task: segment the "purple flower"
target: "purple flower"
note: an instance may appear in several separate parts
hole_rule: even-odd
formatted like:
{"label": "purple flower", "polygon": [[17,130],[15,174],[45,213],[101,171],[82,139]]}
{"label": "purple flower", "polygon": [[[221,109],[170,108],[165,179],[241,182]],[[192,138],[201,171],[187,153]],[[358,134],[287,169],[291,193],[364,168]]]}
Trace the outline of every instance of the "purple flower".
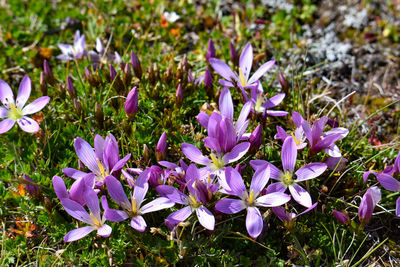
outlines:
{"label": "purple flower", "polygon": [[262,65],[249,79],[253,61],[253,49],[250,43],[245,46],[239,59],[239,73],[238,75],[233,72],[226,63],[218,59],[214,58],[210,58],[209,61],[211,65],[218,74],[222,76],[226,80],[219,80],[219,83],[224,86],[232,87],[237,86],[242,89],[242,92],[246,100],[247,97],[244,88],[250,88],[256,86],[259,79],[275,64],[275,60],[271,60]]}
{"label": "purple flower", "polygon": [[26,116],[40,111],[46,106],[50,99],[48,96],[43,96],[37,99],[33,102],[24,107],[31,94],[31,81],[29,76],[25,75],[20,84],[18,94],[15,102],[14,99],[14,95],[10,87],[7,83],[0,79],[0,100],[4,107],[0,107],[0,119],[5,119],[0,122],[0,134],[4,133],[8,131],[14,126],[15,122],[17,122],[20,128],[24,131],[30,133],[34,133],[39,131],[39,124],[34,120]]}
{"label": "purple flower", "polygon": [[206,58],[208,62],[210,58],[215,58],[216,53],[215,48],[213,42],[211,38],[209,38],[208,45],[207,53],[206,54]]}
{"label": "purple flower", "polygon": [[247,208],[246,227],[248,232],[251,237],[255,238],[259,236],[263,228],[263,221],[262,216],[257,206],[266,207],[274,207],[282,205],[286,203],[290,200],[290,196],[282,192],[275,192],[260,196],[260,192],[264,189],[270,177],[270,169],[269,167],[257,170],[254,175],[250,187],[250,192],[246,189],[242,178],[238,171],[237,171],[231,167],[227,167],[225,171],[225,177],[221,181],[222,188],[221,192],[241,198],[239,199],[223,198],[216,203],[215,208],[217,211],[228,214],[233,214],[241,211]]}
{"label": "purple flower", "polygon": [[147,225],[142,215],[148,213],[172,207],[175,203],[164,197],[160,197],[142,206],[144,200],[149,186],[147,182],[148,170],[140,174],[136,182],[131,196],[131,200],[129,201],[124,191],[121,183],[113,176],[107,176],[105,179],[108,191],[113,200],[119,204],[124,210],[120,210],[110,209],[106,203],[105,208],[105,216],[107,220],[118,222],[131,218],[131,222],[130,223],[131,227],[141,232],[145,230]]}
{"label": "purple flower", "polygon": [[61,55],[57,56],[58,59],[63,60],[72,60],[80,58],[84,56],[85,54],[85,48],[86,44],[85,37],[84,35],[80,35],[80,31],[78,29],[75,34],[74,41],[74,45],[64,44],[57,44],[60,49],[62,53]]}
{"label": "purple flower", "polygon": [[250,163],[256,171],[267,168],[271,168],[271,178],[279,181],[268,186],[267,192],[285,192],[287,188],[288,188],[295,201],[308,208],[312,206],[312,200],[310,194],[302,187],[297,183],[320,176],[325,171],[328,166],[324,163],[311,163],[301,168],[294,172],[297,156],[297,148],[293,138],[289,137],[284,142],[281,153],[283,169],[283,172],[267,161],[259,160],[252,160]]}
{"label": "purple flower", "polygon": [[76,180],[72,185],[68,193],[63,179],[58,176],[54,176],[52,181],[53,183],[53,188],[57,196],[61,200],[66,199],[70,199],[84,206],[86,203],[85,192],[92,189],[94,185],[94,181],[95,175],[93,174],[88,174],[83,177]]}
{"label": "purple flower", "polygon": [[[66,211],[70,215],[76,219],[85,223],[91,225],[72,230],[65,235],[64,240],[66,242],[70,242],[75,241],[84,237],[96,229],[97,234],[103,237],[109,237],[111,233],[112,228],[103,222],[105,222],[105,216],[101,217],[99,202],[98,196],[94,190],[87,190],[84,194],[85,203],[89,209],[89,214],[86,210],[82,205],[77,202],[67,198],[61,199],[61,203]],[[106,196],[102,196],[102,204],[104,201]]]}
{"label": "purple flower", "polygon": [[289,229],[292,229],[294,225],[295,221],[296,218],[312,210],[316,207],[318,203],[317,202],[302,212],[298,214],[296,214],[291,212],[287,213],[284,207],[273,207],[272,210],[277,217],[283,222],[285,227]]}
{"label": "purple flower", "polygon": [[166,155],[167,143],[167,136],[165,131],[164,131],[161,136],[157,144],[156,151],[156,155],[157,161],[161,161],[161,160],[165,159]]}
{"label": "purple flower", "polygon": [[97,37],[96,40],[96,45],[95,47],[96,51],[91,50],[88,54],[89,54],[91,60],[93,65],[97,67],[99,63],[106,64],[107,62],[111,62],[118,65],[122,61],[120,56],[117,52],[111,53],[107,53],[106,55],[101,39]]}
{"label": "purple flower", "polygon": [[215,219],[212,213],[204,206],[210,198],[207,195],[209,191],[211,194],[216,191],[214,190],[207,191],[211,188],[205,188],[197,178],[202,176],[193,163],[188,168],[186,174],[186,179],[188,182],[186,187],[189,192],[188,196],[172,186],[166,185],[161,185],[156,188],[157,191],[161,196],[166,197],[175,203],[185,205],[185,207],[177,211],[170,214],[165,221],[166,225],[171,229],[177,224],[184,221],[195,211],[201,225],[209,230],[214,230]]}
{"label": "purple flower", "polygon": [[257,113],[264,113],[271,116],[284,116],[288,114],[289,113],[285,111],[281,111],[269,110],[269,109],[278,105],[282,102],[285,96],[285,94],[284,93],[278,94],[274,96],[269,99],[267,99],[263,92],[263,88],[260,81],[259,83],[258,81],[258,85],[251,88],[251,98],[250,100],[253,105],[253,111]]}
{"label": "purple flower", "polygon": [[[90,171],[95,174],[96,186],[100,186],[104,184],[105,177],[109,175],[114,175],[119,176],[119,172],[130,158],[131,154],[126,155],[123,159],[120,159],[118,145],[115,138],[111,133],[104,139],[98,135],[95,136],[94,145],[94,150],[91,145],[81,138],[80,137],[76,138],[74,142],[75,150],[79,158]],[[86,173],[72,168],[63,168],[63,173],[71,178],[78,179],[86,176]]]}
{"label": "purple flower", "polygon": [[281,139],[283,143],[284,142],[286,138],[287,138],[291,136],[294,138],[298,151],[306,147],[307,143],[305,142],[306,138],[305,134],[302,127],[302,124],[304,120],[302,116],[297,112],[293,111],[292,115],[292,119],[297,127],[295,131],[290,134],[286,133],[286,132],[282,127],[278,126],[276,127],[277,131],[277,134],[273,137],[276,139]]}
{"label": "purple flower", "polygon": [[368,188],[361,201],[358,212],[358,215],[362,225],[365,225],[370,219],[377,203],[380,201],[381,197],[381,193],[379,188],[375,186]]}
{"label": "purple flower", "polygon": [[349,216],[345,213],[335,210],[332,210],[332,213],[336,219],[337,219],[339,223],[344,224],[346,224],[350,222],[350,220]]}
{"label": "purple flower", "polygon": [[129,92],[129,93],[126,99],[124,108],[125,112],[128,116],[133,116],[137,113],[138,109],[138,90],[136,86]]}

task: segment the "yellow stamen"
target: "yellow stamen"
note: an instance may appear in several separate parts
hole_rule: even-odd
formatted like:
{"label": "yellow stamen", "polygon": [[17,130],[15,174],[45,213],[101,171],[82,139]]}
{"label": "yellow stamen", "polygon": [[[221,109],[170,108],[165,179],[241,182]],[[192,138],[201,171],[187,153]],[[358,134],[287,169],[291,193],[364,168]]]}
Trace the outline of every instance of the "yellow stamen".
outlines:
{"label": "yellow stamen", "polygon": [[213,166],[211,168],[215,170],[218,170],[223,168],[225,164],[224,160],[221,158],[219,158],[215,157],[215,155],[211,153],[210,156],[213,163]]}
{"label": "yellow stamen", "polygon": [[261,106],[263,102],[263,100],[262,102],[263,98],[259,96],[257,98],[256,104],[254,109],[258,112],[262,112],[263,110],[263,108]]}
{"label": "yellow stamen", "polygon": [[248,198],[248,202],[250,206],[254,201],[254,191],[252,190],[251,189],[250,194]]}
{"label": "yellow stamen", "polygon": [[94,224],[99,228],[102,226],[101,222],[97,219],[99,218],[97,218],[91,213],[89,214],[92,219]]}
{"label": "yellow stamen", "polygon": [[298,140],[295,136],[293,132],[291,135],[293,138],[297,146],[300,144]]}
{"label": "yellow stamen", "polygon": [[189,194],[189,205],[193,208],[199,208],[201,205],[201,203],[197,202],[196,198],[193,195]]}
{"label": "yellow stamen", "polygon": [[240,67],[239,70],[239,82],[243,87],[247,86],[247,81],[246,81],[243,73]]}
{"label": "yellow stamen", "polygon": [[12,120],[17,121],[17,120],[22,118],[23,116],[22,110],[15,105],[16,104],[10,103],[10,109],[8,113],[8,118]]}
{"label": "yellow stamen", "polygon": [[293,175],[290,171],[286,171],[286,172],[282,174],[281,179],[282,183],[287,186],[295,184],[294,183],[293,179]]}
{"label": "yellow stamen", "polygon": [[105,170],[103,165],[97,157],[96,161],[97,159],[97,162],[100,173],[101,178],[103,178],[103,179],[110,174]]}
{"label": "yellow stamen", "polygon": [[132,207],[132,211],[135,215],[137,213],[137,209],[136,200],[132,195],[131,203]]}

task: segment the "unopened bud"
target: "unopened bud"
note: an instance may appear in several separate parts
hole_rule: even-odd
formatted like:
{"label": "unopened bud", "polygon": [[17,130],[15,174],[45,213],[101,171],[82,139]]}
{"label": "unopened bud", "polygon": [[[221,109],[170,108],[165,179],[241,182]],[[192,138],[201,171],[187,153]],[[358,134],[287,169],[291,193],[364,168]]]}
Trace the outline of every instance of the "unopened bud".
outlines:
{"label": "unopened bud", "polygon": [[83,112],[81,103],[75,98],[73,99],[74,103],[74,107],[77,115],[80,117],[82,116]]}
{"label": "unopened bud", "polygon": [[283,91],[286,92],[287,92],[287,86],[286,81],[282,73],[283,72],[279,72],[279,81]]}
{"label": "unopened bud", "polygon": [[150,157],[151,157],[150,151],[147,145],[145,144],[143,144],[143,158],[146,163],[150,161]]}
{"label": "unopened bud", "polygon": [[45,77],[45,75],[42,71],[40,74],[40,78],[39,82],[40,86],[40,90],[43,95],[47,95],[47,83]]}
{"label": "unopened bud", "polygon": [[132,50],[131,53],[131,62],[134,72],[136,76],[139,80],[142,78],[142,70],[140,62],[138,58],[134,52]]}
{"label": "unopened bud", "polygon": [[207,61],[209,61],[210,58],[215,58],[216,54],[215,48],[213,42],[211,38],[210,38],[208,42],[208,47],[207,51],[206,56]]}
{"label": "unopened bud", "polygon": [[182,106],[183,102],[183,90],[181,84],[179,84],[176,92],[176,104],[178,108]]}
{"label": "unopened bud", "polygon": [[95,114],[96,120],[98,124],[100,127],[101,128],[103,127],[104,119],[104,113],[100,105],[96,101],[95,106]]}
{"label": "unopened bud", "polygon": [[23,178],[25,182],[25,186],[29,194],[35,198],[39,198],[40,196],[40,192],[39,188],[36,184],[28,175],[24,174],[23,177]]}
{"label": "unopened bud", "polygon": [[137,113],[138,109],[138,91],[137,87],[134,87],[129,93],[126,99],[124,107],[125,112],[127,115],[127,116],[131,118]]}
{"label": "unopened bud", "polygon": [[132,76],[130,65],[130,63],[126,63],[124,67],[123,76],[123,81],[126,88],[128,88],[131,82],[133,77]]}
{"label": "unopened bud", "polygon": [[73,97],[76,95],[76,90],[72,82],[72,80],[68,75],[67,78],[67,90],[70,96]]}
{"label": "unopened bud", "polygon": [[350,220],[349,216],[345,213],[335,210],[332,210],[332,212],[334,216],[338,221],[338,222],[342,224],[346,224],[350,222]]}
{"label": "unopened bud", "polygon": [[206,67],[204,79],[204,84],[206,91],[207,95],[210,100],[214,98],[213,80],[211,73],[208,67]]}
{"label": "unopened bud", "polygon": [[151,85],[154,85],[155,83],[155,78],[154,71],[152,67],[153,66],[149,66],[147,70],[148,76],[148,80]]}
{"label": "unopened bud", "polygon": [[239,59],[237,51],[235,48],[234,44],[231,41],[230,44],[230,55],[233,62],[235,66],[238,65],[238,59]]}
{"label": "unopened bud", "polygon": [[45,76],[46,82],[52,85],[56,84],[55,83],[55,79],[51,69],[47,61],[48,60],[44,60],[43,63],[43,71]]}
{"label": "unopened bud", "polygon": [[157,161],[161,161],[165,159],[166,155],[167,141],[167,136],[165,131],[164,131],[159,140],[157,144],[156,151],[156,157]]}
{"label": "unopened bud", "polygon": [[110,64],[109,63],[110,75],[110,81],[113,85],[113,87],[119,94],[123,92],[125,88],[123,83],[121,79],[117,73],[114,67]]}
{"label": "unopened bud", "polygon": [[164,74],[163,81],[166,83],[170,83],[172,81],[173,75],[173,64],[171,63],[168,68]]}

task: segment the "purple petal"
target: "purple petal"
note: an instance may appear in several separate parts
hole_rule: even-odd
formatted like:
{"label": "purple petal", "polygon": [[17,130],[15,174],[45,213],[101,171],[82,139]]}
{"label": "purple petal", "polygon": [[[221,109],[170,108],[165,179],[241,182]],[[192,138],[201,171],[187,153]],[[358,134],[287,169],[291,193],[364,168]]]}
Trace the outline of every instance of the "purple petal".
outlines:
{"label": "purple petal", "polygon": [[257,81],[269,70],[274,66],[275,62],[275,60],[271,60],[265,63],[261,66],[258,69],[252,76],[249,80],[248,83],[248,84],[252,84]]}
{"label": "purple petal", "polygon": [[226,87],[234,87],[234,84],[231,82],[221,79],[218,80],[218,81],[221,86]]}
{"label": "purple petal", "polygon": [[267,110],[266,113],[267,115],[272,116],[285,116],[289,113],[285,111],[283,111]]}
{"label": "purple petal", "polygon": [[266,192],[267,190],[267,193],[281,192],[285,192],[287,188],[286,186],[281,183],[283,182],[275,182],[277,183],[273,183],[268,186]]}
{"label": "purple petal", "polygon": [[280,180],[281,175],[282,177],[282,172],[276,167],[272,164],[266,161],[262,160],[252,160],[251,159],[250,164],[256,172],[259,168],[266,168],[267,166],[267,164],[270,168],[270,178],[278,180]]}
{"label": "purple petal", "polygon": [[399,191],[400,191],[400,182],[391,176],[387,174],[382,173],[377,175],[377,179],[380,184],[387,190],[396,192]]}
{"label": "purple petal", "polygon": [[64,237],[64,241],[66,242],[70,242],[78,240],[84,237],[96,229],[90,226],[86,226],[86,227],[79,228],[69,231]]}
{"label": "purple petal", "polygon": [[248,142],[242,142],[234,147],[230,152],[224,155],[223,159],[226,164],[229,164],[238,160],[244,156],[247,152],[250,146],[250,143]]}
{"label": "purple petal", "polygon": [[220,212],[227,214],[233,214],[241,211],[245,209],[246,207],[243,202],[243,200],[237,199],[236,199],[225,198],[218,201],[215,206],[215,209]]}
{"label": "purple petal", "polygon": [[41,110],[47,105],[50,100],[50,97],[46,96],[43,96],[37,99],[33,102],[24,107],[22,110],[23,115],[29,115],[37,112]]}
{"label": "purple petal", "polygon": [[221,93],[219,100],[219,107],[221,114],[222,115],[227,118],[231,119],[233,122],[233,114],[234,112],[233,103],[230,91],[229,90],[227,87],[224,87]]}
{"label": "purple petal", "polygon": [[144,232],[146,228],[147,225],[143,217],[139,215],[139,216],[132,217],[130,225],[131,225],[131,227],[140,232]]}
{"label": "purple petal", "polygon": [[129,159],[130,159],[131,155],[132,154],[129,154],[124,157],[124,158],[120,160],[116,163],[115,164],[111,171],[111,173],[113,173],[123,168],[126,164]]}
{"label": "purple petal", "polygon": [[295,200],[295,201],[304,206],[308,208],[308,207],[312,206],[312,202],[310,194],[303,188],[299,185],[298,184],[294,184],[295,185],[289,186],[289,188],[291,194]]}
{"label": "purple petal", "polygon": [[296,215],[296,217],[300,216],[310,211],[315,208],[318,204],[318,202],[315,203],[311,206],[302,212]]}
{"label": "purple petal", "polygon": [[58,176],[54,176],[52,180],[54,190],[56,194],[59,199],[67,198],[69,197],[68,194],[67,189],[64,182],[62,178]]}
{"label": "purple petal", "polygon": [[174,187],[167,185],[160,185],[156,187],[157,192],[158,192],[161,196],[166,197],[172,201],[176,203],[182,204],[186,204],[188,203],[187,196]]}
{"label": "purple petal", "polygon": [[82,205],[81,205],[75,201],[71,200],[67,198],[65,198],[61,200],[61,202],[64,208],[67,212],[70,215],[76,219],[86,223],[88,224],[92,224],[93,222],[93,220],[86,210],[84,209]]}
{"label": "purple petal", "polygon": [[286,213],[285,208],[280,206],[281,207],[272,207],[272,210],[277,217],[282,221],[284,222],[285,221],[290,221],[292,218]]}
{"label": "purple petal", "polygon": [[196,213],[199,221],[202,226],[209,230],[214,230],[215,221],[215,217],[214,216],[207,208],[202,205],[202,206],[196,209]]}
{"label": "purple petal", "polygon": [[160,210],[169,208],[173,206],[174,206],[175,202],[174,202],[169,199],[165,197],[159,197],[152,201],[142,207],[141,208],[140,210],[142,214],[148,213]]}
{"label": "purple petal", "polygon": [[29,98],[31,93],[31,81],[28,75],[24,75],[23,79],[20,84],[18,93],[16,101],[16,105],[18,108],[22,108],[25,104]]}
{"label": "purple petal", "polygon": [[174,169],[178,168],[178,165],[177,164],[166,161],[159,161],[158,164],[166,168],[174,170]]}
{"label": "purple petal", "polygon": [[284,171],[288,171],[293,172],[295,167],[297,155],[297,149],[296,144],[293,138],[294,137],[289,137],[284,141],[281,154],[282,159],[282,163]]}
{"label": "purple petal", "polygon": [[8,117],[8,110],[2,107],[0,107],[0,119]]}
{"label": "purple petal", "polygon": [[112,170],[113,168],[117,163],[120,160],[119,153],[118,145],[115,139],[116,138],[111,138],[111,135],[106,138],[104,151],[103,153],[103,157],[106,169],[108,170]]}
{"label": "purple petal", "polygon": [[292,119],[296,125],[298,129],[299,128],[301,127],[304,120],[304,119],[301,115],[300,113],[293,111],[292,115]]}
{"label": "purple petal", "polygon": [[97,230],[97,234],[103,237],[109,237],[111,235],[112,229],[109,225],[105,224]]}
{"label": "purple petal", "polygon": [[267,109],[270,108],[274,107],[278,105],[282,102],[285,97],[285,93],[281,93],[274,96],[269,99],[264,103],[263,107]]}
{"label": "purple petal", "polygon": [[96,192],[92,189],[91,188],[87,188],[87,191],[86,189],[84,195],[86,202],[86,204],[89,209],[94,216],[99,219],[100,219],[100,206],[99,199]]}
{"label": "purple petal", "polygon": [[378,173],[374,171],[367,171],[363,173],[363,179],[364,183],[366,183],[369,175],[372,174],[376,176],[377,176]]}
{"label": "purple petal", "polygon": [[[334,145],[334,141],[335,142],[342,136],[339,134],[335,134],[333,135],[325,136],[322,140],[315,142],[314,143],[313,150],[318,152],[324,149],[329,148],[333,145]],[[338,157],[337,153],[330,153],[329,155],[331,156]],[[333,150],[332,152],[334,152]],[[338,153],[340,154],[340,152]],[[338,155],[340,156],[342,155]]]}
{"label": "purple petal", "polygon": [[72,184],[72,185],[69,191],[70,191],[70,195],[69,197],[70,199],[75,201],[83,206],[85,206],[86,202],[85,195],[86,190],[87,192],[87,187],[84,179],[82,178],[77,180]]}
{"label": "purple petal", "polygon": [[312,163],[305,166],[304,166],[295,172],[297,179],[294,181],[298,182],[314,178],[319,176],[327,169],[327,165],[324,163]]}
{"label": "purple petal", "polygon": [[239,67],[242,71],[246,82],[248,79],[251,71],[253,60],[253,49],[250,43],[248,43],[244,48],[239,59]]}
{"label": "purple petal", "polygon": [[224,175],[222,175],[220,183],[221,185],[224,189],[227,194],[234,195],[240,197],[247,191],[244,184],[243,180],[239,172],[231,167],[227,167],[225,170]]}
{"label": "purple petal", "polygon": [[246,227],[248,232],[251,237],[256,238],[259,236],[263,228],[263,220],[260,212],[258,208],[254,207],[248,207],[247,211],[246,222]]}
{"label": "purple petal", "polygon": [[123,221],[130,217],[128,215],[125,211],[121,210],[109,209],[105,209],[104,214],[105,218],[110,221],[117,222]]}
{"label": "purple petal", "polygon": [[197,119],[200,124],[201,125],[205,128],[209,127],[208,126],[208,123],[210,116],[207,114],[203,112],[200,112],[197,117]]}
{"label": "purple petal", "polygon": [[167,225],[172,226],[172,227],[181,222],[185,220],[192,214],[192,210],[190,206],[187,206],[183,208],[170,214],[166,219],[165,221]]}
{"label": "purple petal", "polygon": [[371,195],[374,202],[374,207],[381,199],[381,191],[377,186],[373,186],[369,188],[366,193],[370,194]]}
{"label": "purple petal", "polygon": [[86,173],[73,168],[64,168],[62,171],[66,176],[76,179],[82,178],[88,174]]}
{"label": "purple petal", "polygon": [[373,211],[375,207],[373,199],[371,195],[372,194],[365,193],[360,203],[359,209],[358,211],[358,215],[363,224],[364,223],[370,219],[372,215]]}
{"label": "purple petal", "polygon": [[210,161],[208,158],[208,157],[203,156],[201,152],[198,148],[191,144],[185,143],[184,142],[181,146],[182,151],[185,156],[192,161],[199,164],[204,165],[208,165]]}
{"label": "purple petal", "polygon": [[104,147],[105,145],[105,140],[100,135],[96,135],[94,139],[94,145],[96,157],[101,161],[105,160],[103,158]]}
{"label": "purple petal", "polygon": [[268,164],[266,167],[267,168],[259,168],[255,173],[253,176],[250,187],[250,190],[253,190],[255,198],[263,189],[264,189],[270,178],[270,168]]}
{"label": "purple petal", "polygon": [[211,150],[216,152],[219,153],[221,152],[221,148],[219,140],[215,138],[209,136],[203,139],[203,141],[205,146]]}
{"label": "purple petal", "polygon": [[235,75],[227,64],[220,60],[215,58],[211,58],[210,57],[209,62],[215,71],[225,79],[228,81],[235,81],[237,80],[237,76]]}
{"label": "purple petal", "polygon": [[[242,108],[241,112],[235,125],[236,131],[237,132],[243,132],[243,134],[246,130],[246,129],[242,130],[244,127],[246,121],[251,109],[252,104],[249,100],[249,102],[246,102]],[[247,126],[245,127],[247,128]],[[239,137],[240,139],[240,136]]]}
{"label": "purple petal", "polygon": [[396,216],[400,217],[400,197],[399,197],[396,202]]}
{"label": "purple petal", "polygon": [[94,151],[90,144],[81,138],[79,137],[75,139],[74,144],[75,150],[79,158],[91,171],[95,173],[99,172],[99,169],[96,156]]}
{"label": "purple petal", "polygon": [[[134,199],[135,197],[137,207],[140,207],[147,193],[149,185],[147,182],[142,184],[141,184],[137,182],[135,185],[133,195]],[[138,179],[139,181],[139,178]]]}
{"label": "purple petal", "polygon": [[108,192],[112,199],[121,206],[125,205],[129,206],[131,205],[124,191],[121,183],[114,176],[110,175],[105,178],[105,182],[107,187]]}
{"label": "purple petal", "polygon": [[223,152],[227,152],[231,151],[233,147],[237,144],[236,139],[236,133],[232,120],[225,118],[223,118],[220,123],[220,131],[219,142],[222,146],[222,150]]}
{"label": "purple petal", "polygon": [[5,119],[0,122],[0,134],[4,133],[8,131],[14,126],[15,123],[16,122],[10,119]]}
{"label": "purple petal", "polygon": [[34,120],[26,116],[25,116],[18,120],[17,121],[17,122],[20,128],[24,131],[29,133],[33,133],[38,132],[40,128],[38,123]]}
{"label": "purple petal", "polygon": [[278,126],[276,126],[277,133],[275,134],[274,139],[281,139],[279,140],[284,141],[287,137],[291,136],[290,135],[286,133],[286,132],[282,127]]}
{"label": "purple petal", "polygon": [[8,84],[2,80],[0,78],[0,100],[3,104],[5,107],[9,108],[10,106],[10,104],[14,104],[14,96],[12,90]]}
{"label": "purple petal", "polygon": [[256,199],[256,205],[258,206],[269,207],[273,207],[280,206],[290,201],[291,197],[287,194],[280,192],[273,192],[275,193],[270,193],[262,196]]}
{"label": "purple petal", "polygon": [[327,135],[338,134],[340,134],[340,136],[339,140],[342,139],[348,135],[349,131],[349,130],[343,127],[338,127],[334,128],[324,133]]}
{"label": "purple petal", "polygon": [[222,120],[222,116],[218,113],[217,112],[213,112],[210,117],[207,129],[209,137],[215,138],[218,139],[220,135],[220,129],[219,125],[221,120]]}

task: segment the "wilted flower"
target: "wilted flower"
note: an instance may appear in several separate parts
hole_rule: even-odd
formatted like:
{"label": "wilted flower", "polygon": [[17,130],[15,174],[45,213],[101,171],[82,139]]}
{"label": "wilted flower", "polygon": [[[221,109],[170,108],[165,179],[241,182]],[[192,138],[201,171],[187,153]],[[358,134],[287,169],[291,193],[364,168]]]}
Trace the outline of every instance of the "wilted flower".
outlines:
{"label": "wilted flower", "polygon": [[285,227],[289,229],[289,230],[293,228],[296,218],[310,211],[316,207],[318,203],[317,202],[302,212],[298,214],[291,212],[286,212],[286,211],[284,207],[273,207],[272,210],[277,217],[283,222]]}
{"label": "wilted flower", "polygon": [[62,53],[61,55],[57,56],[58,59],[63,60],[72,60],[80,58],[84,56],[85,54],[85,48],[86,44],[84,35],[80,35],[80,31],[78,29],[75,34],[74,40],[74,44],[73,46],[68,44],[57,44],[60,49]]}
{"label": "wilted flower", "polygon": [[250,187],[250,191],[246,190],[241,174],[231,167],[227,167],[225,171],[225,178],[220,179],[222,188],[221,192],[227,194],[239,197],[240,199],[223,198],[216,203],[215,208],[217,211],[228,214],[233,214],[241,211],[247,209],[246,226],[247,230],[250,236],[254,238],[259,236],[263,228],[263,221],[262,216],[257,206],[266,207],[276,207],[284,204],[290,200],[290,196],[282,192],[275,192],[260,196],[260,192],[264,189],[270,177],[270,169],[269,167],[257,170],[254,175]]}
{"label": "wilted flower", "polygon": [[31,94],[31,80],[26,74],[20,84],[18,93],[15,103],[14,100],[14,95],[10,87],[7,83],[0,79],[0,100],[5,108],[0,107],[0,119],[5,119],[0,122],[0,134],[4,133],[8,131],[14,126],[15,122],[17,122],[20,128],[24,131],[30,133],[34,133],[39,131],[39,124],[34,120],[26,116],[37,112],[41,110],[46,106],[50,99],[48,96],[43,96],[37,99],[33,102],[24,107]]}

